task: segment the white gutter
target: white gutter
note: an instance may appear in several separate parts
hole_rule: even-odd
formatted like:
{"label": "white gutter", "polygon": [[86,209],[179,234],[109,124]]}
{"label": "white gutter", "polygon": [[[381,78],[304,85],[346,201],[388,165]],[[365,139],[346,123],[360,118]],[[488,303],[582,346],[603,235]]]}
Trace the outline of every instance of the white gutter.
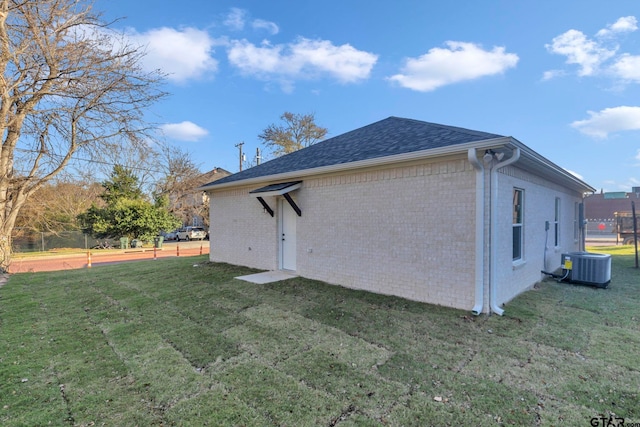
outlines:
{"label": "white gutter", "polygon": [[500,137],[463,144],[417,151],[388,156],[384,156],[370,159],[331,165],[270,175],[266,175],[218,184],[214,181],[211,185],[205,185],[197,188],[196,190],[201,191],[248,185],[270,181],[284,181],[294,179],[298,179],[308,176],[346,171],[350,171],[360,168],[372,167],[406,161],[418,160],[456,154],[459,154],[471,148],[482,149],[498,148],[513,140],[509,137]]}
{"label": "white gutter", "polygon": [[468,151],[468,159],[471,164],[476,170],[476,199],[475,204],[476,208],[475,251],[476,256],[475,269],[475,304],[472,310],[472,314],[477,315],[481,314],[483,310],[484,296],[484,223],[485,211],[484,207],[485,201],[485,172],[483,164],[477,159],[477,150],[471,147]]}
{"label": "white gutter", "polygon": [[490,305],[491,311],[501,316],[504,311],[499,305],[496,300],[497,288],[497,254],[498,250],[497,246],[498,238],[497,234],[498,190],[498,179],[497,174],[498,170],[519,160],[521,151],[520,148],[515,148],[511,157],[492,166],[491,171],[491,197],[490,220],[491,224],[490,229],[490,282],[489,286],[490,292]]}

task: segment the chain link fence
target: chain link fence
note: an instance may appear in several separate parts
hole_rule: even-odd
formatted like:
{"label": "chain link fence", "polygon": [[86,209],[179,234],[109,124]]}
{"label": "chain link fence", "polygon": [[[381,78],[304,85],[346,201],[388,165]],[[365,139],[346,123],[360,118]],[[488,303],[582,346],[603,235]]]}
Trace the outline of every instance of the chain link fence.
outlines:
{"label": "chain link fence", "polygon": [[[51,232],[33,232],[21,231],[19,234],[13,237],[13,251],[16,253],[47,251],[66,248],[79,249],[88,249],[104,243],[104,241],[98,241],[92,237],[79,231],[72,231],[55,233]],[[113,242],[109,241],[110,244],[119,246],[120,242]]]}

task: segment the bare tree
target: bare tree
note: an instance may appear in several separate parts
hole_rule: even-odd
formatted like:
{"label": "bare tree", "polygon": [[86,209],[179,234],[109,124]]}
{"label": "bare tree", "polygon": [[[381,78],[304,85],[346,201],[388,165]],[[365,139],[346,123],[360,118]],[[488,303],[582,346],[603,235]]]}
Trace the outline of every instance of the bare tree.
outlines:
{"label": "bare tree", "polygon": [[111,31],[98,14],[93,12],[91,3],[80,0],[0,0],[0,133],[2,137],[0,155],[0,270],[7,270],[11,256],[11,238],[17,215],[27,200],[41,187],[62,171],[76,156],[92,157],[114,150],[123,145],[137,144],[145,140],[151,128],[144,120],[145,109],[165,95],[158,89],[164,76],[157,72],[145,72],[140,64],[144,53],[140,47],[128,44],[125,38]]}
{"label": "bare tree", "polygon": [[[156,186],[156,181],[162,177],[164,173],[162,165],[163,160],[162,153],[164,146],[157,141],[144,141],[139,143],[122,146],[103,154],[91,160],[92,167],[91,174],[92,179],[96,179],[96,176],[100,176],[105,177],[110,175],[114,166],[119,165],[131,171],[138,180],[140,189],[146,194],[151,196]],[[86,172],[86,162],[84,168]]]}
{"label": "bare tree", "polygon": [[178,148],[166,146],[162,148],[162,153],[164,172],[163,177],[157,181],[156,190],[156,194],[167,196],[169,200],[169,211],[181,219],[183,223],[188,223],[190,216],[194,202],[194,189],[201,184],[197,182],[197,179],[202,173],[199,168],[190,157],[189,153]]}
{"label": "bare tree", "polygon": [[293,152],[322,140],[327,135],[328,129],[316,125],[315,120],[315,114],[297,114],[286,112],[282,114],[281,119],[284,123],[283,125],[270,124],[258,137],[265,146],[272,150],[272,154],[276,157]]}
{"label": "bare tree", "polygon": [[46,232],[59,233],[65,231],[78,230],[77,216],[86,211],[93,203],[100,204],[101,200],[99,196],[104,190],[99,183],[68,179],[57,177],[55,179],[39,188],[32,197],[28,198],[17,217],[16,222],[16,229],[32,232]]}
{"label": "bare tree", "polygon": [[228,171],[216,167],[208,172],[202,173],[199,166],[193,160],[189,153],[178,148],[165,146],[162,150],[162,162],[164,174],[157,182],[155,191],[156,195],[168,197],[169,204],[168,208],[170,212],[182,220],[183,224],[204,224],[207,228],[209,225],[209,200],[203,192],[197,190],[198,187],[229,175]]}

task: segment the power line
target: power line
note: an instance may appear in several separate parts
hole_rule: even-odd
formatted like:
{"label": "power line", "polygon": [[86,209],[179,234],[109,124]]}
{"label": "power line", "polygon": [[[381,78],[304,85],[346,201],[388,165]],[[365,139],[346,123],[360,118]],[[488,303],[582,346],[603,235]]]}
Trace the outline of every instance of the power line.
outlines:
{"label": "power line", "polygon": [[[83,158],[81,157],[72,157],[71,160],[83,161],[90,163],[101,164],[109,166],[124,166],[120,163],[110,162],[100,160]],[[126,166],[132,169],[148,172],[155,173],[166,173],[163,171],[134,166]],[[39,151],[19,148],[15,148],[16,151],[31,153],[39,153]],[[57,154],[48,153],[49,156],[54,157],[62,158],[65,156]]]}
{"label": "power line", "polygon": [[[124,164],[94,159],[90,159],[79,157],[72,157],[71,161],[72,160],[83,161],[89,163],[100,164],[108,166],[124,166]],[[129,169],[152,173],[164,174],[170,171],[164,171],[158,170],[135,166],[127,166]],[[76,178],[87,178],[84,176],[70,172],[67,168],[74,167],[73,165],[67,165],[62,172],[68,176]],[[18,151],[30,153],[39,153],[39,151],[34,150],[30,150],[16,147],[15,150]],[[61,158],[65,156],[63,156],[58,154],[48,153],[48,156]],[[201,174],[204,173],[199,170],[197,171]],[[218,169],[218,167],[214,167],[213,170]]]}

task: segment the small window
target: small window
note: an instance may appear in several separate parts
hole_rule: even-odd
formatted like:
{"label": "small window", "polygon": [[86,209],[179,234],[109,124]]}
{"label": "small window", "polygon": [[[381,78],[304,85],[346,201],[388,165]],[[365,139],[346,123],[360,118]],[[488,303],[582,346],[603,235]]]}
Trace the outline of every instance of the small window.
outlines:
{"label": "small window", "polygon": [[520,189],[514,189],[513,196],[513,251],[512,253],[514,261],[523,259],[523,196],[524,190]]}
{"label": "small window", "polygon": [[575,201],[574,206],[574,239],[576,242],[579,238],[579,203]]}
{"label": "small window", "polygon": [[560,198],[555,198],[555,203],[554,226],[554,246],[556,247],[560,246]]}

